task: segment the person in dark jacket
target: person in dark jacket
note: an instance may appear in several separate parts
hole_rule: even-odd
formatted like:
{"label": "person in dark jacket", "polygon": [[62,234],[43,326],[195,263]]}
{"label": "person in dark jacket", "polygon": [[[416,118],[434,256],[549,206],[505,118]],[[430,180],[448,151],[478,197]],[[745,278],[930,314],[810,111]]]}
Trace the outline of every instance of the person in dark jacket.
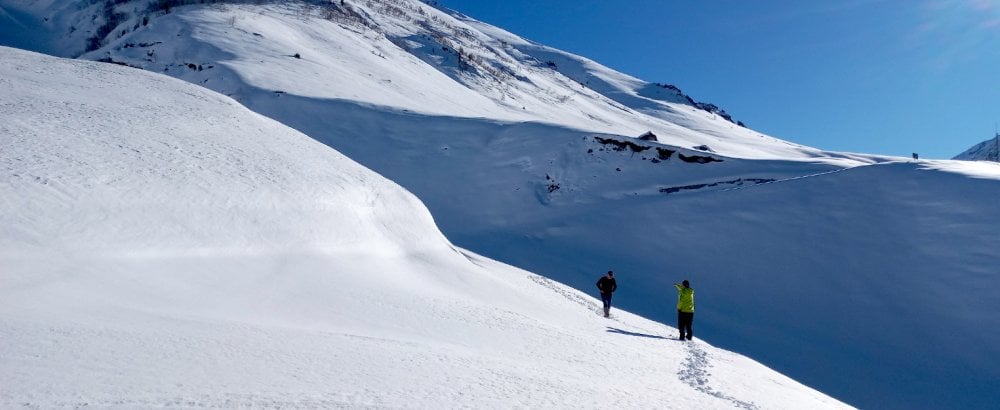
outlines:
{"label": "person in dark jacket", "polygon": [[617,288],[616,282],[614,276],[613,271],[609,270],[606,275],[601,277],[597,282],[596,285],[600,292],[604,311],[604,317],[609,317],[612,297],[612,294]]}
{"label": "person in dark jacket", "polygon": [[678,300],[677,304],[678,316],[678,329],[680,333],[679,340],[691,340],[693,336],[692,327],[694,311],[694,289],[691,288],[688,280],[683,280],[682,284],[673,284],[678,292]]}

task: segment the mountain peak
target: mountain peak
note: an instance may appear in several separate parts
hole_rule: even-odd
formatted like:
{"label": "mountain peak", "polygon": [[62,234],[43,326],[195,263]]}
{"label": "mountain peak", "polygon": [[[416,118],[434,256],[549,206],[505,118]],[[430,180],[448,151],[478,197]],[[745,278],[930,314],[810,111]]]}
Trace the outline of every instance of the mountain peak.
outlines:
{"label": "mountain peak", "polygon": [[[85,58],[127,65],[169,74],[239,98],[240,91],[230,78],[244,74],[229,69],[253,64],[274,66],[271,73],[253,78],[254,86],[275,92],[319,98],[356,100],[411,112],[513,121],[538,121],[608,134],[635,135],[651,130],[673,146],[713,146],[723,155],[759,158],[826,156],[820,151],[771,138],[745,128],[717,105],[697,101],[670,84],[650,83],[613,70],[586,58],[545,46],[434,4],[413,0],[311,2],[307,1],[265,3],[256,7],[240,1],[196,1],[106,0],[74,10],[59,2],[35,3],[33,8],[54,23],[48,24],[55,36],[86,50]],[[310,31],[313,35],[288,37],[288,29]],[[229,61],[226,56],[247,55],[255,54],[247,60]],[[299,64],[285,60],[298,55]],[[270,13],[255,13],[259,8],[270,9]],[[198,72],[187,72],[185,67],[194,67]]]}
{"label": "mountain peak", "polygon": [[984,161],[1000,162],[1000,133],[998,133],[993,137],[977,144],[960,154],[954,157],[955,160]]}

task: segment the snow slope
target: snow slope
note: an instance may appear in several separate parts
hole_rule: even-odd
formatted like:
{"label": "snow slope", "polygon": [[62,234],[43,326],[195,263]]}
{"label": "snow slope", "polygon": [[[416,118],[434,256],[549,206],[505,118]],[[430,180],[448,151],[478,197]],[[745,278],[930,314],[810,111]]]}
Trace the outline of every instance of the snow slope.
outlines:
{"label": "snow slope", "polygon": [[998,141],[1000,138],[995,137],[979,143],[962,153],[952,159],[959,160],[975,161],[980,160],[999,162],[1000,158],[997,153],[998,147]]}
{"label": "snow slope", "polygon": [[[849,403],[872,408],[982,408],[1000,401],[996,388],[1000,335],[993,312],[1000,311],[997,279],[997,169],[991,165],[938,161],[907,162],[902,159],[822,151],[765,136],[726,120],[722,112],[703,109],[675,89],[617,73],[592,61],[525,40],[497,28],[410,0],[344,1],[345,7],[299,4],[185,6],[132,30],[144,14],[138,13],[107,38],[103,48],[84,55],[161,72],[229,95],[248,107],[303,132],[405,186],[425,202],[448,237],[458,245],[590,292],[598,274],[613,267],[623,283],[615,302],[641,315],[672,323],[672,281],[689,278],[700,292],[695,331],[706,340],[744,353]],[[24,9],[29,2],[43,15],[63,16],[50,0],[3,0]],[[660,144],[628,139],[653,130]]]}
{"label": "snow slope", "polygon": [[[651,130],[669,144],[688,147],[707,145],[720,154],[751,158],[827,158],[830,153],[772,138],[729,121],[726,113],[710,104],[698,103],[673,86],[651,83],[614,71],[588,59],[530,42],[500,29],[411,0],[347,1],[324,5],[314,2],[266,2],[262,5],[228,1],[213,5],[178,7],[168,14],[149,10],[150,0],[132,0],[116,6],[80,3],[75,13],[69,3],[49,0],[3,0],[8,9],[29,11],[50,21],[48,35],[67,36],[62,46],[82,53],[88,36],[94,35],[106,21],[102,9],[126,17],[103,38],[103,47],[85,54],[86,58],[119,62],[186,79],[242,100],[244,91],[258,89],[320,99],[341,99],[424,114],[496,119],[515,122],[536,121],[596,132],[634,137]],[[850,164],[871,163],[875,158],[857,155]]]}
{"label": "snow slope", "polygon": [[743,357],[699,342],[667,341],[672,329],[619,310],[610,321],[594,314],[595,299],[541,277],[453,247],[437,230],[427,210],[407,191],[299,133],[249,111],[232,100],[173,79],[125,67],[61,59],[0,47],[0,199],[0,370],[0,407],[280,407],[581,407],[822,408],[846,406]]}
{"label": "snow slope", "polygon": [[[319,104],[283,95],[269,110],[310,135],[330,135],[324,141],[414,191],[428,205],[445,233],[459,245],[588,291],[602,270],[616,269],[621,286],[616,303],[642,315],[673,324],[673,283],[687,277],[699,291],[695,329],[699,336],[743,352],[864,408],[984,408],[999,399],[993,383],[1000,378],[997,262],[1000,191],[1000,166],[952,161],[898,161],[844,169],[819,162],[747,160],[718,157],[724,161],[702,164],[679,161],[679,154],[700,154],[678,149],[668,160],[655,163],[657,144],[639,153],[597,141],[607,135],[582,135],[571,130],[534,123],[503,124],[452,118],[389,114],[344,103]],[[272,98],[262,95],[248,105],[258,110]],[[316,106],[327,114],[318,120]]]}
{"label": "snow slope", "polygon": [[73,57],[81,54],[89,37],[95,36],[98,26],[101,22],[97,15],[102,6],[101,2],[49,0],[4,0],[0,6],[0,44],[66,57]]}

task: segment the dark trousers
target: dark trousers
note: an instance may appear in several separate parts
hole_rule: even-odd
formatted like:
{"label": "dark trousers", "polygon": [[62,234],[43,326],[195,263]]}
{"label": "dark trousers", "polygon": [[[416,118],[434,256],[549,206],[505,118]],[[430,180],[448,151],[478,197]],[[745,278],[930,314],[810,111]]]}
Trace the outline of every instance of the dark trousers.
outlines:
{"label": "dark trousers", "polygon": [[687,338],[685,339],[691,340],[693,336],[692,328],[693,318],[694,312],[683,312],[678,309],[678,329],[680,333],[680,338],[682,339]]}
{"label": "dark trousers", "polygon": [[603,304],[604,312],[606,316],[608,315],[610,310],[612,298],[612,293],[610,292],[603,292],[601,293],[601,297]]}

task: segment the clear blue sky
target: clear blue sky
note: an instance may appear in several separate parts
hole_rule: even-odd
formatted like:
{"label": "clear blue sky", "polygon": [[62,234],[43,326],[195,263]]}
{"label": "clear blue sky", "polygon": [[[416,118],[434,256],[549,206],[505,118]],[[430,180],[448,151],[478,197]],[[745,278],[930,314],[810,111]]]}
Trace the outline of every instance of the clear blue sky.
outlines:
{"label": "clear blue sky", "polygon": [[648,81],[674,84],[697,100],[714,103],[754,129],[787,140],[829,150],[908,156],[918,151],[922,158],[950,158],[993,135],[995,123],[1000,122],[1000,0],[781,0],[759,1],[731,0],[495,0],[439,0],[441,4],[534,41],[593,59],[617,70]]}

